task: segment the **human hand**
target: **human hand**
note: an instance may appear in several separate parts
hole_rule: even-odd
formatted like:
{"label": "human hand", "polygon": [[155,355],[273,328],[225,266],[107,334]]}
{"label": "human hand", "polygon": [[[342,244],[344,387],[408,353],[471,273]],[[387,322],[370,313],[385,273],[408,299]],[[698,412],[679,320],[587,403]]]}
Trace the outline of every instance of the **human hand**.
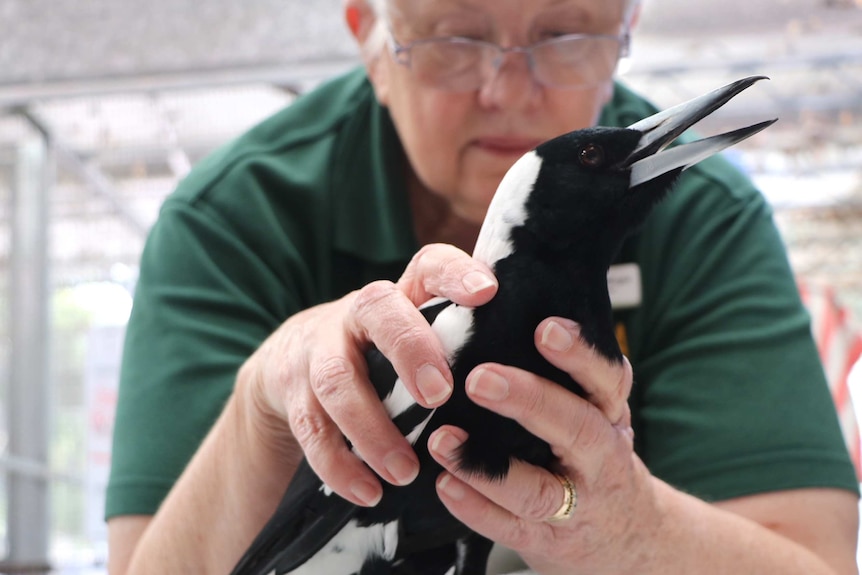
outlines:
{"label": "human hand", "polygon": [[[490,269],[451,245],[435,244],[424,247],[413,258],[397,283],[377,281],[332,302],[316,306],[291,316],[264,343],[243,368],[256,410],[256,426],[260,440],[275,442],[295,439],[318,476],[339,495],[359,505],[374,505],[383,493],[379,480],[362,461],[387,481],[398,486],[413,481],[420,467],[415,452],[390,419],[368,378],[364,353],[373,343],[389,359],[412,396],[425,408],[442,405],[452,392],[453,380],[440,341],[416,307],[435,296],[442,296],[462,305],[475,306],[488,302],[496,292],[497,284]],[[345,436],[362,460],[347,447]]]}
{"label": "human hand", "polygon": [[632,385],[632,368],[625,358],[621,364],[611,364],[580,339],[576,323],[551,317],[538,326],[535,337],[537,348],[551,363],[570,374],[587,392],[584,399],[552,382],[513,367],[496,364],[479,365],[467,379],[468,396],[478,404],[519,422],[530,432],[548,442],[559,461],[554,471],[571,479],[577,492],[577,506],[572,517],[555,523],[546,521],[559,510],[565,494],[560,480],[550,471],[516,461],[503,481],[490,481],[458,471],[456,447],[468,437],[465,431],[452,426],[443,426],[429,438],[429,451],[446,470],[437,482],[439,497],[453,515],[475,531],[520,553],[530,566],[541,573],[612,573],[639,572],[648,560],[649,541],[661,519],[652,488],[652,479],[645,466],[634,453],[631,417],[627,401]]}

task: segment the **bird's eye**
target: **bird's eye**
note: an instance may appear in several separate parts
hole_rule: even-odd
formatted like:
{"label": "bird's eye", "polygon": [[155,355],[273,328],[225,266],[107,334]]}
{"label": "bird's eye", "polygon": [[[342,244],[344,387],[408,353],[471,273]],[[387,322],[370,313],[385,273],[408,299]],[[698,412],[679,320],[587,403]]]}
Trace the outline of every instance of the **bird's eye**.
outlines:
{"label": "bird's eye", "polygon": [[594,144],[587,144],[580,152],[579,158],[582,165],[589,168],[596,168],[602,166],[605,160],[605,154],[604,150],[601,146]]}

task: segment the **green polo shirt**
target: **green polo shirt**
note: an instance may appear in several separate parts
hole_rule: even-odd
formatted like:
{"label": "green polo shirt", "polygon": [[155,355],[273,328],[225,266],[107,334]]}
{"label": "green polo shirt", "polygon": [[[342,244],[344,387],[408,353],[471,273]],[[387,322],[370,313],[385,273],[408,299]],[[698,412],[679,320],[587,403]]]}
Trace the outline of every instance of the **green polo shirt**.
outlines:
{"label": "green polo shirt", "polygon": [[[230,394],[238,367],[284,320],[301,309],[334,299],[377,278],[396,279],[418,247],[403,183],[404,155],[388,113],[377,104],[364,72],[357,70],[320,87],[201,162],[165,202],[146,244],[125,343],[106,515],[153,514],[214,422]],[[626,244],[621,257],[639,269],[642,302],[617,314],[624,328],[636,381],[631,399],[638,452],[655,475],[684,490],[712,500],[781,489],[816,486],[858,489],[797,290],[767,204],[747,180],[721,158],[712,158],[685,172],[676,190],[654,211],[643,230]],[[601,124],[624,126],[656,111],[652,106],[620,85],[602,117]]]}

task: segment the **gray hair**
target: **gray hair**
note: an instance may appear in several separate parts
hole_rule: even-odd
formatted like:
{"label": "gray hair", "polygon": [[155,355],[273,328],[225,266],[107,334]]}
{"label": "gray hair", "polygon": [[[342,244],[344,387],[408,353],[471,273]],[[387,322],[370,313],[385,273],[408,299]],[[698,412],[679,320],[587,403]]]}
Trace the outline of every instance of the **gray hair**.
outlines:
{"label": "gray hair", "polygon": [[388,4],[387,0],[369,0],[369,4],[376,14],[381,15],[379,14],[384,14],[387,9],[387,4]]}
{"label": "gray hair", "polygon": [[[375,13],[376,17],[374,28],[371,32],[365,44],[362,48],[362,52],[366,60],[370,61],[380,56],[386,45],[387,39],[387,20],[390,13],[390,0],[368,0],[369,5]],[[623,25],[627,28],[631,26],[632,17],[636,8],[643,0],[625,0],[625,5],[623,13]]]}

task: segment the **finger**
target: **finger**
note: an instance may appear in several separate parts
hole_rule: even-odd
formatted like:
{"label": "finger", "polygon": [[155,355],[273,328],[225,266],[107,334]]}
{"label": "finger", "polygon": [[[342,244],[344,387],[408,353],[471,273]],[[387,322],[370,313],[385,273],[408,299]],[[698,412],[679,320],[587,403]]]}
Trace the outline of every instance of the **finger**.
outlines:
{"label": "finger", "polygon": [[624,435],[624,431],[612,425],[601,411],[589,402],[555,383],[520,369],[496,364],[485,364],[479,366],[468,375],[466,385],[468,395],[477,404],[517,421],[528,431],[549,443],[554,453],[568,467],[591,473],[600,468],[602,463],[618,446],[615,440]]}
{"label": "finger", "polygon": [[544,521],[558,511],[565,498],[565,490],[557,477],[549,471],[518,460],[513,461],[505,478],[501,481],[490,481],[478,475],[462,473],[459,468],[458,449],[466,438],[466,433],[462,430],[449,426],[442,426],[429,437],[429,451],[434,459],[453,475],[499,506],[516,516],[526,520],[535,522]]}
{"label": "finger", "polygon": [[498,505],[458,478],[449,473],[443,473],[437,481],[437,493],[443,503],[454,517],[481,535],[514,550],[528,549],[534,546],[534,541],[546,536],[550,525],[525,520]]}
{"label": "finger", "polygon": [[297,386],[296,390],[300,397],[293,397],[292,408],[288,410],[287,418],[294,436],[301,447],[310,466],[326,485],[341,496],[358,505],[373,506],[382,498],[382,488],[378,479],[362,461],[350,450],[340,431],[319,404],[308,386]]}
{"label": "finger", "polygon": [[[344,462],[335,440],[337,430],[350,440],[357,455],[385,480],[395,485],[406,485],[414,480],[419,470],[418,460],[412,448],[391,420],[367,376],[364,360],[356,351],[351,353],[348,341],[336,346],[337,337],[316,346],[308,364],[309,386],[321,410],[329,415],[336,430],[325,427],[325,442],[303,447],[311,464],[312,457],[317,458],[321,478],[341,495],[342,477],[349,477],[344,468],[336,465]],[[323,415],[309,410],[307,415],[318,417],[313,423],[323,420]],[[337,450],[338,462],[331,464]]]}
{"label": "finger", "polygon": [[345,318],[345,327],[358,344],[373,342],[379,350],[390,362],[411,395],[425,407],[432,407],[445,403],[453,389],[453,380],[442,345],[430,325],[411,301],[392,282],[378,281],[364,287],[354,296],[352,308]]}
{"label": "finger", "polygon": [[628,399],[631,392],[633,379],[631,364],[624,356],[620,364],[602,356],[581,337],[579,326],[570,320],[559,318],[548,318],[539,324],[535,333],[537,349],[549,362],[566,372],[580,384],[586,394],[587,399],[602,411],[612,424],[625,426],[630,425],[630,413]]}
{"label": "finger", "polygon": [[[305,350],[321,349],[307,344],[309,327],[318,325],[315,317],[332,313],[336,308],[336,304],[326,304],[295,315],[270,337],[264,343],[254,356],[262,375],[259,379],[265,404],[274,411],[277,420],[286,422],[310,465],[324,482],[345,498],[359,505],[373,505],[382,495],[380,481],[362,461],[349,449],[342,433],[318,401],[309,381],[309,356]],[[323,341],[331,341],[324,336]]]}
{"label": "finger", "polygon": [[423,247],[412,259],[398,283],[399,288],[418,306],[436,296],[444,297],[461,305],[478,306],[488,302],[497,291],[498,284],[491,269],[456,247],[446,244],[431,244]]}
{"label": "finger", "polygon": [[438,479],[436,486],[439,498],[453,516],[479,534],[495,542],[517,551],[537,547],[542,541],[553,537],[550,524],[530,521],[521,518],[492,501],[463,480],[448,472],[444,472]]}

